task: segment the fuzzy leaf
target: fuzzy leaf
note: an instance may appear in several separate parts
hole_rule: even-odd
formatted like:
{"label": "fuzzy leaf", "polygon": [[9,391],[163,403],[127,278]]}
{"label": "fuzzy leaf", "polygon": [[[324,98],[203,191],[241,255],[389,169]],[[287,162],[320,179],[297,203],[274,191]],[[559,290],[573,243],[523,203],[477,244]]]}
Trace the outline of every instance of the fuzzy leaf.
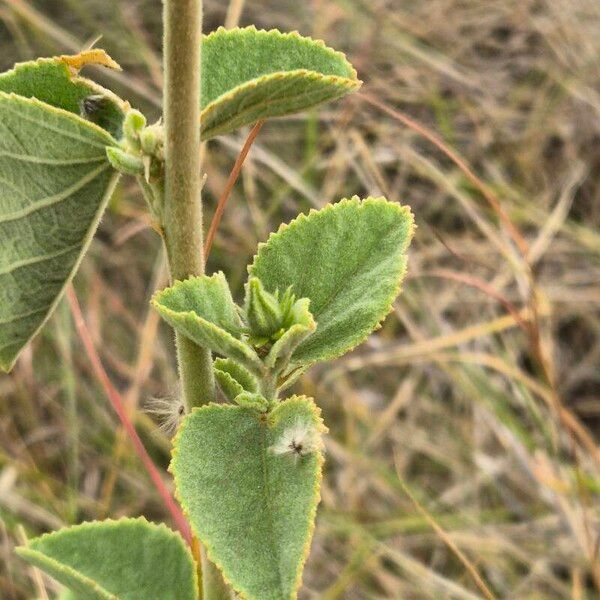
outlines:
{"label": "fuzzy leaf", "polygon": [[302,298],[296,301],[291,310],[291,317],[293,323],[273,345],[265,360],[266,365],[278,372],[287,367],[294,351],[300,343],[314,332],[317,326],[309,309],[310,300],[306,298]]}
{"label": "fuzzy leaf", "polygon": [[17,553],[31,564],[45,571],[71,590],[77,600],[146,600],[150,599],[197,600],[197,576],[193,559],[182,538],[164,525],[157,525],[140,518],[86,523],[41,536],[28,542],[26,546],[17,548]]}
{"label": "fuzzy leaf", "polygon": [[263,412],[267,412],[269,405],[269,401],[259,393],[253,393],[244,391],[234,398],[235,403],[242,407],[249,408]]}
{"label": "fuzzy leaf", "polygon": [[233,402],[235,398],[244,392],[244,388],[240,384],[230,373],[215,368],[214,371],[215,378],[220,390],[221,390],[227,399]]}
{"label": "fuzzy leaf", "polygon": [[217,353],[234,359],[257,373],[262,369],[261,361],[252,348],[241,339],[242,324],[223,273],[217,273],[212,276],[200,276],[177,282],[172,286],[155,294],[151,303],[164,320],[181,333],[199,345],[207,347]]}
{"label": "fuzzy leaf", "polygon": [[94,58],[83,58],[86,53],[72,57],[43,58],[33,61],[18,64],[12,69],[0,75],[0,92],[13,93],[26,98],[36,98],[42,102],[78,115],[97,124],[115,137],[120,137],[124,117],[128,105],[114,94],[92,81],[75,74],[73,66],[81,67],[86,63],[98,63],[113,67],[117,65],[101,50],[94,50]]}
{"label": "fuzzy leaf", "polygon": [[96,125],[68,112],[38,101],[0,92],[0,368],[10,370],[19,352],[44,324],[59,301],[66,286],[73,277],[94,233],[118,177],[107,161],[105,148],[116,143],[108,133]]}
{"label": "fuzzy leaf", "polygon": [[241,29],[219,29],[204,38],[202,49],[202,139],[208,139],[262,119],[299,112],[324,102],[336,99],[359,88],[361,84],[352,65],[347,61],[344,55],[327,47],[321,42],[292,33],[257,30],[254,26]]}
{"label": "fuzzy leaf", "polygon": [[253,337],[259,338],[263,337],[268,339],[282,328],[283,322],[283,316],[279,300],[273,295],[267,292],[257,278],[251,278],[246,285],[246,296],[244,307],[245,319],[249,327],[250,332]]}
{"label": "fuzzy leaf", "polygon": [[[194,531],[204,545],[211,560],[222,570],[227,581],[248,600],[288,600],[295,598],[310,543],[318,500],[322,461],[320,438],[323,427],[319,412],[312,400],[304,397],[293,397],[277,405],[270,413],[262,414],[253,409],[236,406],[214,404],[196,409],[184,420],[176,437],[171,470],[174,474],[177,492]],[[301,456],[287,449],[294,437],[305,444]]]}
{"label": "fuzzy leaf", "polygon": [[225,395],[230,401],[234,401],[236,397],[245,392],[255,393],[258,389],[258,383],[255,377],[246,368],[230,359],[217,358],[214,362],[214,369],[215,377],[220,388]]}
{"label": "fuzzy leaf", "polygon": [[266,243],[260,245],[258,253],[249,269],[250,275],[258,277],[268,290],[285,289],[291,285],[296,296],[310,298],[310,311],[317,323],[317,330],[297,347],[292,357],[292,364],[307,364],[340,356],[366,339],[388,313],[399,290],[406,268],[406,251],[413,233],[413,218],[409,209],[381,198],[362,200],[352,198],[300,216],[289,224],[281,226],[278,232],[271,235]]}

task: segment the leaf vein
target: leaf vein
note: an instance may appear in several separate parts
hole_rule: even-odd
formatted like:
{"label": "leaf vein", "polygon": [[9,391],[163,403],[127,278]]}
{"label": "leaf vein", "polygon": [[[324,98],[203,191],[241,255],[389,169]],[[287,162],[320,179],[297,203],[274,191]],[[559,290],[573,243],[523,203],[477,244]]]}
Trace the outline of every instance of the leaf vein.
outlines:
{"label": "leaf vein", "polygon": [[0,319],[0,325],[7,325],[34,315],[47,311],[47,307],[43,307],[43,308],[31,310],[26,312],[11,316],[11,317]]}
{"label": "leaf vein", "polygon": [[20,260],[5,267],[0,269],[0,275],[10,274],[16,270],[36,264],[58,258],[80,248],[82,244],[78,243],[73,245],[72,245],[55,252]]}
{"label": "leaf vein", "polygon": [[90,172],[83,177],[74,184],[57,194],[45,197],[20,210],[10,213],[0,214],[0,223],[3,223],[20,219],[40,210],[56,205],[65,200],[83,188],[97,177],[104,171],[109,168],[109,164],[102,164],[101,166]]}
{"label": "leaf vein", "polygon": [[[66,131],[62,129],[54,127],[45,121],[36,119],[36,118],[29,115],[24,111],[19,111],[7,105],[2,108],[7,112],[16,115],[19,119],[28,121],[39,127],[49,130],[62,136],[82,142],[87,145],[103,149],[109,144],[102,144],[92,141],[92,139],[77,135],[76,133]],[[6,123],[2,124],[6,127]]]}
{"label": "leaf vein", "polygon": [[269,527],[271,531],[269,538],[272,554],[276,559],[277,565],[277,573],[279,582],[279,586],[282,597],[284,593],[284,580],[279,559],[279,555],[276,549],[275,541],[274,537],[275,529],[273,521],[273,510],[270,491],[268,467],[267,460],[269,450],[266,444],[267,427],[261,427],[261,440],[262,450],[261,454],[263,470],[265,497],[265,504],[269,521]]}
{"label": "leaf vein", "polygon": [[0,151],[0,158],[4,157],[26,162],[56,166],[66,166],[88,164],[103,161],[105,160],[105,156],[101,156],[99,155],[94,157],[77,159],[55,159],[30,155],[19,154],[5,151]]}

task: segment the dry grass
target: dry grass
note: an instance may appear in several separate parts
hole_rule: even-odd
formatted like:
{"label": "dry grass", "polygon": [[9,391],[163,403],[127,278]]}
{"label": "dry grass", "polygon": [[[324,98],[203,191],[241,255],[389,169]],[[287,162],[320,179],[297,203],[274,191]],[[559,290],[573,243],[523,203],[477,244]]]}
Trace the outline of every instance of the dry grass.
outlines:
{"label": "dry grass", "polygon": [[[266,123],[234,190],[215,241],[209,268],[222,268],[238,290],[244,281],[246,260],[270,230],[300,211],[354,194],[382,195],[411,205],[419,224],[404,292],[382,330],[351,355],[303,376],[298,389],[318,398],[331,431],[322,504],[302,599],[472,599],[485,597],[485,588],[498,599],[593,599],[600,593],[600,465],[597,460],[600,426],[600,4],[595,0],[437,0],[233,1],[207,2],[206,29],[237,20],[312,34],[348,51],[365,81],[364,92],[428,127],[464,158],[524,237],[525,250],[483,195],[445,153],[390,115],[358,98],[304,116]],[[27,569],[12,553],[22,523],[27,536],[82,519],[141,514],[164,520],[165,511],[112,415],[63,306],[10,376],[0,376],[0,595],[8,600],[54,595],[56,585]],[[150,292],[165,282],[164,258],[133,185],[128,180],[120,188],[76,283],[91,332],[112,380],[122,392],[153,457],[163,466],[168,462],[169,440],[140,408],[152,397],[177,393],[170,335],[147,308]],[[0,61],[5,69],[15,60],[74,50],[104,31],[103,44],[132,76],[108,83],[151,114],[160,100],[159,7],[149,0],[0,0]],[[243,133],[209,144],[205,158],[207,206],[211,214],[244,139]]]}

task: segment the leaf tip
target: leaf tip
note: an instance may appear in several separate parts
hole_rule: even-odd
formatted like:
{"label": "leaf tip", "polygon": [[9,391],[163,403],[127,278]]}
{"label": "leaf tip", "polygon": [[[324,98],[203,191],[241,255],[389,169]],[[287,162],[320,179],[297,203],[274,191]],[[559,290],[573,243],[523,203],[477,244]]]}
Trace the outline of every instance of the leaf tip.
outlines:
{"label": "leaf tip", "polygon": [[75,55],[63,55],[56,57],[59,60],[65,64],[76,74],[86,65],[92,65],[103,66],[118,71],[122,71],[121,66],[113,59],[108,54],[104,49],[90,49],[89,50],[85,50]]}

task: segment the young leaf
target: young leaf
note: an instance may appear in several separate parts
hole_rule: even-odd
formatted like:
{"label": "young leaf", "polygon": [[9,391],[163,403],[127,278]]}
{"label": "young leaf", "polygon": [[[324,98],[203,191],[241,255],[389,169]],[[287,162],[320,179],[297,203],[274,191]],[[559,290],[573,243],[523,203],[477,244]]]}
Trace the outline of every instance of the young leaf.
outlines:
{"label": "young leaf", "polygon": [[228,372],[219,370],[215,366],[214,371],[215,378],[220,390],[221,390],[227,399],[233,402],[235,398],[245,391],[238,381]]}
{"label": "young leaf", "polygon": [[406,251],[413,233],[413,218],[409,209],[381,198],[369,198],[363,201],[353,198],[301,216],[271,235],[266,243],[260,245],[258,253],[249,269],[250,275],[258,277],[267,289],[285,289],[291,285],[296,296],[310,298],[310,311],[317,323],[317,330],[299,345],[292,355],[291,362],[297,365],[307,364],[340,356],[366,339],[390,310],[393,301],[400,291],[400,285],[406,269]]}
{"label": "young leaf", "polygon": [[223,273],[217,273],[212,276],[200,276],[177,282],[172,286],[155,294],[151,303],[164,320],[181,333],[198,344],[209,348],[213,351],[240,362],[254,372],[261,372],[262,366],[261,361],[252,348],[241,339],[242,324]]}
{"label": "young leaf", "polygon": [[258,278],[250,278],[246,286],[246,296],[244,306],[244,314],[252,336],[258,338],[264,337],[268,339],[282,328],[283,322],[283,315],[280,304],[279,299],[265,290]]}
{"label": "young leaf", "polygon": [[[0,92],[13,93],[26,98],[36,98],[42,102],[78,115],[97,124],[116,138],[120,137],[124,116],[129,107],[127,103],[108,90],[91,81],[73,73],[74,66],[82,67],[85,63],[84,54],[70,57],[41,58],[37,60],[18,64],[12,69],[0,75]],[[97,63],[115,67],[115,63],[101,50],[94,50],[93,58],[87,58],[87,62]]]}
{"label": "young leaf", "polygon": [[196,570],[191,554],[180,536],[163,525],[157,525],[140,518],[86,523],[41,536],[28,542],[26,546],[17,548],[16,552],[31,564],[45,571],[71,590],[75,598],[83,600],[146,600],[151,599],[196,600],[198,588]]}
{"label": "young leaf", "polygon": [[322,460],[320,436],[324,429],[319,412],[312,400],[304,397],[293,397],[280,403],[269,413],[263,414],[253,409],[237,406],[213,404],[196,409],[184,420],[176,437],[171,470],[175,477],[177,493],[188,516],[194,531],[204,545],[211,560],[219,567],[230,584],[248,600],[289,600],[295,597],[300,582],[302,567],[308,553],[319,494]]}
{"label": "young leaf", "polygon": [[202,139],[208,139],[262,119],[299,112],[324,102],[336,99],[359,88],[361,84],[354,69],[343,54],[326,47],[323,43],[292,33],[258,30],[254,27],[228,30],[221,28],[205,37],[202,48]]}
{"label": "young leaf", "polygon": [[256,410],[260,412],[267,412],[269,405],[269,401],[263,396],[259,393],[253,393],[244,391],[234,398],[235,403],[242,407],[249,408]]}
{"label": "young leaf", "polygon": [[98,126],[70,113],[38,101],[0,92],[0,368],[10,370],[19,352],[43,325],[60,299],[65,287],[72,278],[89,244],[118,177],[107,161],[105,147],[117,144],[110,135]]}
{"label": "young leaf", "polygon": [[230,359],[217,358],[214,362],[214,369],[215,377],[220,388],[227,398],[231,401],[244,392],[254,393],[258,391],[258,383],[255,377],[243,366]]}
{"label": "young leaf", "polygon": [[299,344],[314,332],[317,326],[309,309],[310,300],[306,298],[302,298],[295,302],[291,309],[291,319],[293,323],[273,345],[265,360],[266,365],[278,372],[282,370],[287,366],[294,351]]}

